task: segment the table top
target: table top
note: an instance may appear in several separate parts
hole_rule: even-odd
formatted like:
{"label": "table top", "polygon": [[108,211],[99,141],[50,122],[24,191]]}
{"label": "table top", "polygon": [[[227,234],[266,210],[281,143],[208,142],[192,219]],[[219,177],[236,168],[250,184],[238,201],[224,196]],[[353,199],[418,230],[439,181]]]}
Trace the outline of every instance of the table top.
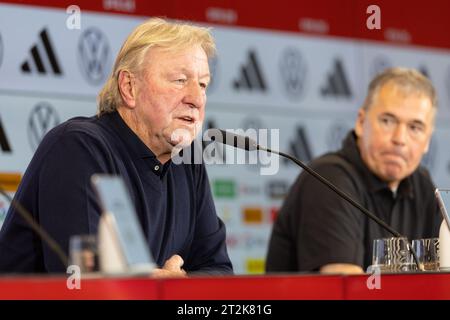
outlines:
{"label": "table top", "polygon": [[34,275],[26,276],[21,275],[4,276],[0,277],[0,299],[6,300],[13,299],[127,299],[150,300],[311,300],[398,299],[450,299],[450,273],[409,273],[405,274],[382,274],[377,278],[373,275],[341,275],[295,274],[243,276],[198,277],[163,279],[154,279],[147,277],[114,277],[97,274],[82,275],[77,289],[69,276]]}

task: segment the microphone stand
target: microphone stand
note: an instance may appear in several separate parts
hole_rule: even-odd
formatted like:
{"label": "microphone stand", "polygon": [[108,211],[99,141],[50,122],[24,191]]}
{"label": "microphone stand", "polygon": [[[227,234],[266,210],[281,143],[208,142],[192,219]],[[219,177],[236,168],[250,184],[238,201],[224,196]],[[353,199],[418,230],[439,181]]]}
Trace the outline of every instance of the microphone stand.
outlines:
{"label": "microphone stand", "polygon": [[12,199],[10,195],[0,186],[0,192],[10,203],[14,207],[20,215],[27,223],[49,247],[58,257],[66,269],[68,265],[68,258],[67,256],[56,241],[35,221],[30,213],[18,202],[14,199]]}

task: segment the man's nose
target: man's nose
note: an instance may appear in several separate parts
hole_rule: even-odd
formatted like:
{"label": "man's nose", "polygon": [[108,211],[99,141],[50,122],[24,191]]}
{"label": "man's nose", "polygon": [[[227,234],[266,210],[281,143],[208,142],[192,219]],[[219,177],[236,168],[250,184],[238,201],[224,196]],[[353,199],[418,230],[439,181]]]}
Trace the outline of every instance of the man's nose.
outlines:
{"label": "man's nose", "polygon": [[186,89],[186,96],[185,94],[184,102],[190,105],[191,107],[196,108],[200,108],[204,107],[206,99],[206,95],[204,90],[198,82],[194,81],[190,81]]}
{"label": "man's nose", "polygon": [[408,132],[407,131],[407,126],[404,124],[398,124],[394,130],[392,137],[393,144],[394,143],[398,145],[403,145],[406,143],[407,139]]}

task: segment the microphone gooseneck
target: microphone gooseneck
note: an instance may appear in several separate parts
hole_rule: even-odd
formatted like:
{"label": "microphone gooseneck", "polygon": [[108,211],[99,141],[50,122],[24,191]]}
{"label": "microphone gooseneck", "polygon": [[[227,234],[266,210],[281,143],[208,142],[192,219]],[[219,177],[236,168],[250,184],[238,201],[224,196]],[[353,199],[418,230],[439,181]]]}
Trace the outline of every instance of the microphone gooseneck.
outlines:
{"label": "microphone gooseneck", "polygon": [[49,247],[58,257],[66,269],[68,267],[68,263],[69,259],[65,253],[54,239],[35,221],[30,213],[18,202],[14,199],[0,186],[0,192],[10,203],[17,211],[20,215],[26,222],[38,235]]}
{"label": "microphone gooseneck", "polygon": [[258,150],[261,150],[280,155],[291,160],[301,167],[310,174],[316,178],[344,199],[355,207],[362,211],[364,214],[391,233],[394,237],[401,237],[402,235],[387,224],[353,199],[343,191],[338,188],[328,180],[301,161],[290,155],[285,153],[259,146]]}
{"label": "microphone gooseneck", "polygon": [[213,129],[207,129],[207,134],[211,140],[217,142],[235,147],[235,148],[242,149],[248,151],[253,151],[258,150],[259,146],[256,141],[246,136],[243,136],[219,129]]}

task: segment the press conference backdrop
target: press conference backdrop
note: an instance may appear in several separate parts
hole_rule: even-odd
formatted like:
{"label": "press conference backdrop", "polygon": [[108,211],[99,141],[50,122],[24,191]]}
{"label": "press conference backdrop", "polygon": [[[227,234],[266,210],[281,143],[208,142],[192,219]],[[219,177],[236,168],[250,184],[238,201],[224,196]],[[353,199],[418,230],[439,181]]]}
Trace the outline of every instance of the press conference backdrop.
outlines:
{"label": "press conference backdrop", "polygon": [[[450,186],[450,154],[446,148],[450,135],[450,25],[445,16],[450,10],[450,2],[432,1],[426,3],[377,1],[380,11],[381,29],[369,30],[366,24],[369,1],[357,0],[331,1],[276,1],[263,5],[242,1],[197,1],[189,3],[178,0],[156,2],[135,0],[73,1],[7,1],[0,4],[0,174],[23,173],[43,136],[54,126],[74,116],[90,116],[96,112],[96,96],[111,69],[114,59],[124,40],[133,28],[150,16],[163,16],[175,19],[193,20],[205,26],[212,26],[219,54],[211,63],[213,80],[209,90],[205,128],[279,129],[279,145],[271,145],[306,161],[327,151],[339,148],[342,138],[353,125],[358,108],[362,102],[368,82],[376,73],[389,66],[405,66],[419,69],[431,79],[437,88],[440,106],[437,126],[430,150],[424,160],[438,186]],[[236,273],[263,273],[266,250],[272,225],[283,199],[300,170],[288,162],[280,161],[276,175],[261,175],[261,164],[247,164],[207,165],[218,214],[226,222],[228,248]],[[0,225],[9,207],[6,199],[0,197]],[[71,4],[80,7],[79,29],[74,11],[65,12]],[[231,161],[234,150],[224,149],[218,156]]]}

